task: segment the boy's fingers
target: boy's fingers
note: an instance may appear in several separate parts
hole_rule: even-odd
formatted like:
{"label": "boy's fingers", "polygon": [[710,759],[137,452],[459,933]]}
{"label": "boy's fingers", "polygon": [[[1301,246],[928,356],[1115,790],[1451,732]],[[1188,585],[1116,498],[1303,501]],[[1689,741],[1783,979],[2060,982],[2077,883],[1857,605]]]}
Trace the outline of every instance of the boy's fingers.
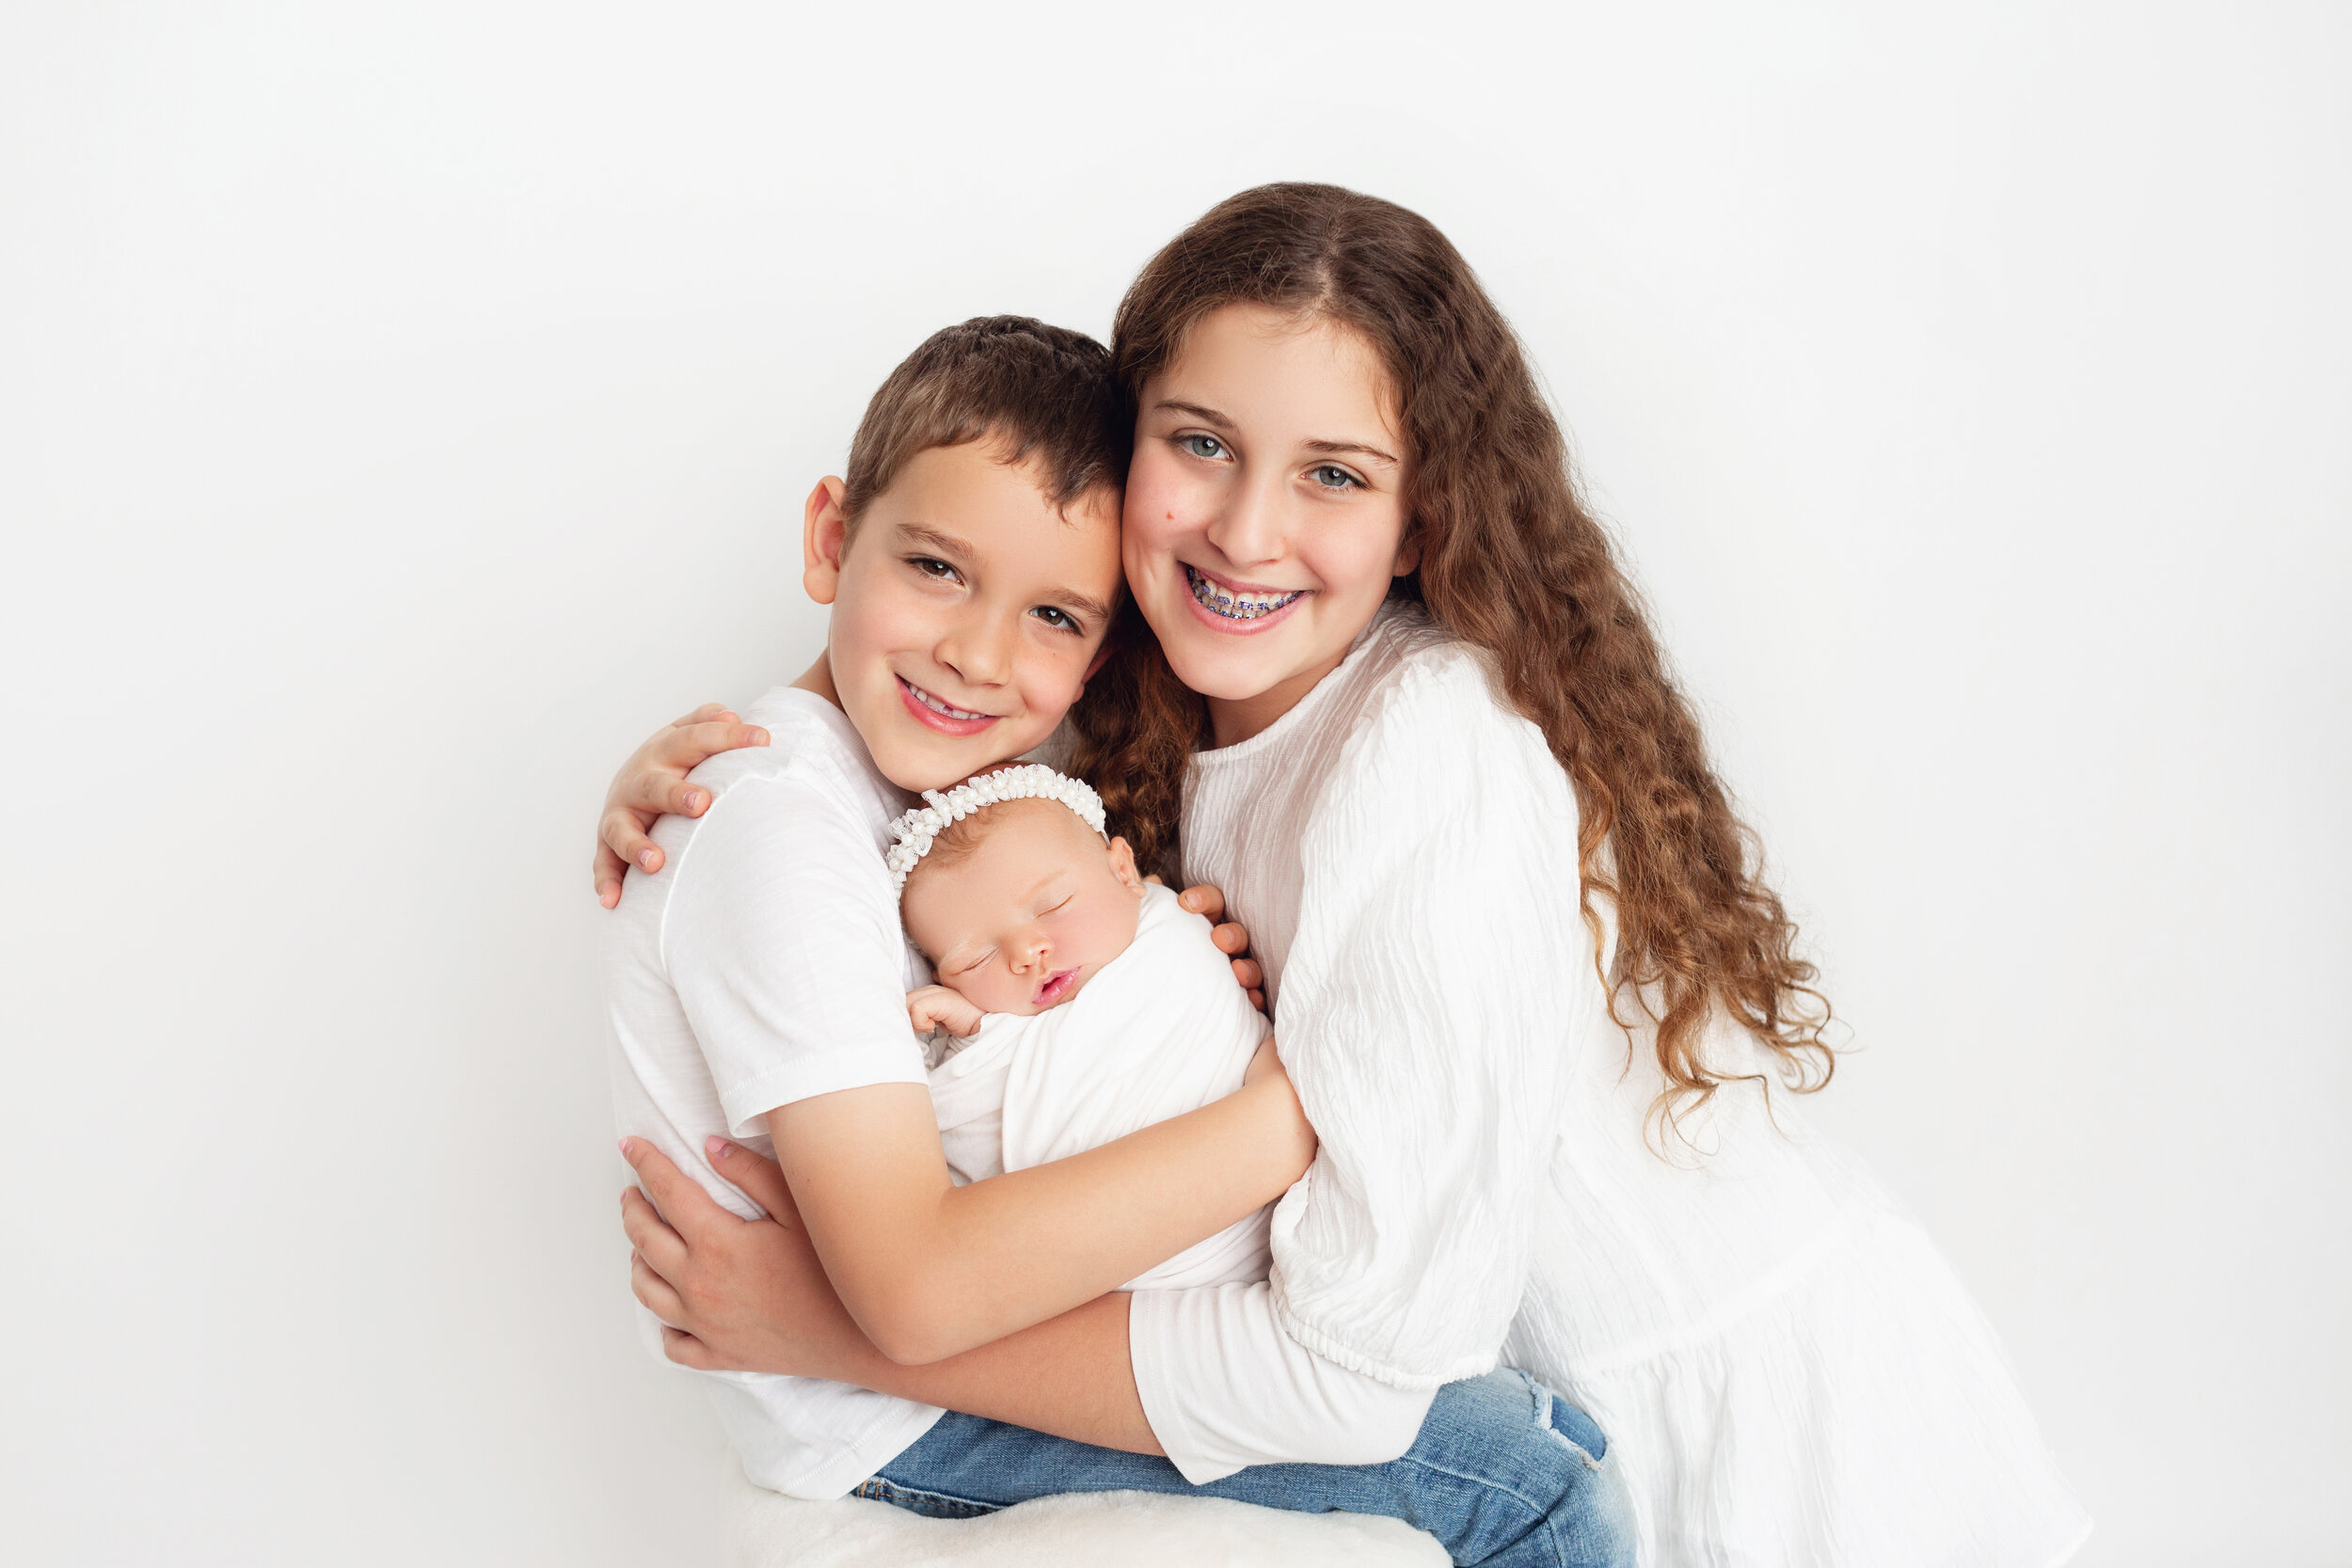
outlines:
{"label": "boy's fingers", "polygon": [[631,1290],[636,1298],[667,1325],[686,1321],[687,1315],[683,1300],[670,1285],[652,1270],[641,1255],[631,1254]]}
{"label": "boy's fingers", "polygon": [[1180,895],[1180,905],[1189,911],[1204,915],[1215,926],[1222,920],[1225,906],[1221,891],[1214,886],[1202,884],[1185,889]]}
{"label": "boy's fingers", "polygon": [[724,1370],[701,1339],[680,1329],[665,1324],[661,1330],[665,1355],[674,1363],[697,1370]]}
{"label": "boy's fingers", "polygon": [[686,1261],[687,1248],[682,1239],[658,1213],[651,1203],[633,1187],[622,1194],[623,1227],[638,1256],[646,1259],[656,1272],[666,1275],[679,1269]]}
{"label": "boy's fingers", "polygon": [[776,1220],[798,1227],[800,1223],[796,1205],[778,1164],[727,1139],[713,1137],[707,1140],[707,1148],[714,1168]]}
{"label": "boy's fingers", "polygon": [[1248,931],[1240,925],[1232,922],[1214,926],[1212,933],[1213,942],[1230,957],[1246,952],[1248,946]]}
{"label": "boy's fingers", "polygon": [[702,705],[691,712],[673,721],[672,728],[682,728],[697,723],[717,720],[726,721],[735,721],[738,716],[722,703],[712,702]]}
{"label": "boy's fingers", "polygon": [[1246,990],[1255,990],[1263,985],[1263,974],[1259,962],[1250,958],[1240,958],[1232,961],[1231,966],[1236,982]]}
{"label": "boy's fingers", "polygon": [[1265,1008],[1265,1004],[1263,990],[1254,988],[1248,990],[1247,994],[1252,1007],[1263,1014]]}

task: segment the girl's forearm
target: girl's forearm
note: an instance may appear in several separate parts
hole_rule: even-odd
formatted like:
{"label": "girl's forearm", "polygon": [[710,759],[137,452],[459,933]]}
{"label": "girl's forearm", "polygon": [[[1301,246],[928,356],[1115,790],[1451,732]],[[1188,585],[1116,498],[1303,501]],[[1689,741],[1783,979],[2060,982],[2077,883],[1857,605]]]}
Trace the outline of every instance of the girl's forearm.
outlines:
{"label": "girl's forearm", "polygon": [[919,1366],[898,1365],[866,1344],[844,1366],[828,1370],[824,1375],[894,1395],[1101,1447],[1153,1455],[1163,1452],[1144,1415],[1129,1360],[1128,1295],[1115,1291],[1020,1332],[942,1361]]}

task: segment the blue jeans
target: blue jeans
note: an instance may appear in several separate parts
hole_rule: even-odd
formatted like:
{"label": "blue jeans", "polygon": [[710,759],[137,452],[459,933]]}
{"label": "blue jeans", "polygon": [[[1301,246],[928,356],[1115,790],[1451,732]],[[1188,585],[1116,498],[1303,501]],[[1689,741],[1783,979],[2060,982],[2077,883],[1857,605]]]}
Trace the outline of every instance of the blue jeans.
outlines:
{"label": "blue jeans", "polygon": [[1563,1398],[1517,1371],[1499,1371],[1440,1387],[1411,1449],[1391,1464],[1358,1466],[1286,1464],[1255,1466],[1195,1488],[1164,1458],[1106,1449],[953,1411],[853,1493],[936,1517],[969,1517],[1041,1496],[1125,1489],[1223,1497],[1296,1512],[1340,1511],[1396,1517],[1437,1537],[1455,1563],[1502,1568],[1557,1568],[1631,1564],[1633,1542],[1628,1496],[1597,1426]]}

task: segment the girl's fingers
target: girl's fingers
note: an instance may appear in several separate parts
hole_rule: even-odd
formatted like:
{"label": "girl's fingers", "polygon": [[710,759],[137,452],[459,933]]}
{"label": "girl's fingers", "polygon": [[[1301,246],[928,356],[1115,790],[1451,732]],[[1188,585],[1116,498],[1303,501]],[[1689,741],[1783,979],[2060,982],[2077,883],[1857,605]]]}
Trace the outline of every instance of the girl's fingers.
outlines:
{"label": "girl's fingers", "polygon": [[681,1271],[687,1259],[688,1249],[683,1240],[661,1217],[643,1194],[631,1187],[622,1195],[623,1227],[637,1255],[646,1260],[656,1273],[667,1277]]}
{"label": "girl's fingers", "polygon": [[736,721],[737,715],[721,703],[713,702],[702,705],[691,712],[673,721],[672,728],[680,728],[710,721]]}
{"label": "girl's fingers", "polygon": [[707,1140],[707,1150],[714,1168],[775,1219],[798,1227],[797,1207],[778,1164],[751,1149],[723,1138],[712,1137]]}
{"label": "girl's fingers", "polygon": [[1247,990],[1252,990],[1263,986],[1263,974],[1259,962],[1250,958],[1240,958],[1232,961],[1231,966],[1236,982]]}
{"label": "girl's fingers", "polygon": [[1212,937],[1216,945],[1230,957],[1240,955],[1248,949],[1248,940],[1246,928],[1237,923],[1224,923],[1213,927]]}
{"label": "girl's fingers", "polygon": [[598,901],[607,911],[616,907],[623,891],[627,863],[611,847],[599,839],[593,863],[593,877]]}
{"label": "girl's fingers", "polygon": [[601,842],[625,864],[636,866],[649,873],[660,870],[667,857],[644,833],[645,820],[634,812],[616,806],[608,809],[601,819],[599,832]]}
{"label": "girl's fingers", "polygon": [[672,730],[658,737],[648,761],[684,773],[711,756],[738,748],[768,745],[770,737],[767,730],[730,720],[703,721]]}
{"label": "girl's fingers", "polygon": [[1249,989],[1247,993],[1248,999],[1253,1008],[1263,1013],[1266,1010],[1263,991],[1259,989]]}
{"label": "girl's fingers", "polygon": [[717,1228],[746,1224],[713,1200],[697,1181],[688,1176],[646,1139],[632,1137],[622,1140],[622,1151],[661,1215],[689,1246]]}
{"label": "girl's fingers", "polygon": [[642,1256],[631,1254],[631,1290],[637,1300],[668,1326],[688,1321],[684,1301],[670,1285],[652,1270]]}

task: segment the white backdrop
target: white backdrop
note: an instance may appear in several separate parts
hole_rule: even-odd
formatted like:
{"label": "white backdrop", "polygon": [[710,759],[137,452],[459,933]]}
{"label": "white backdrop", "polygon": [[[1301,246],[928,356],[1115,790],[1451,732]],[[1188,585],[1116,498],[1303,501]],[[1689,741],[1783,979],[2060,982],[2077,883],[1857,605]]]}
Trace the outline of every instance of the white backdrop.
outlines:
{"label": "white backdrop", "polygon": [[1528,338],[1861,1047],[1817,1107],[1915,1204],[2004,1333],[2052,1439],[2102,1525],[2084,1564],[2352,1564],[2346,1025],[2352,432],[2352,33],[2342,6],[1634,7],[1047,10],[478,5],[61,7],[0,10],[0,1006],[6,1104],[0,1552],[9,1562],[675,1564],[707,1560],[718,1444],[693,1393],[638,1355],[628,1322],[585,868],[591,811],[615,762],[650,726],[709,696],[742,701],[805,664],[820,625],[797,592],[797,508],[889,365],[935,325],[1019,310],[1098,332],[1146,255],[1215,198],[1269,178],[1332,179],[1413,205],[1451,233]]}

